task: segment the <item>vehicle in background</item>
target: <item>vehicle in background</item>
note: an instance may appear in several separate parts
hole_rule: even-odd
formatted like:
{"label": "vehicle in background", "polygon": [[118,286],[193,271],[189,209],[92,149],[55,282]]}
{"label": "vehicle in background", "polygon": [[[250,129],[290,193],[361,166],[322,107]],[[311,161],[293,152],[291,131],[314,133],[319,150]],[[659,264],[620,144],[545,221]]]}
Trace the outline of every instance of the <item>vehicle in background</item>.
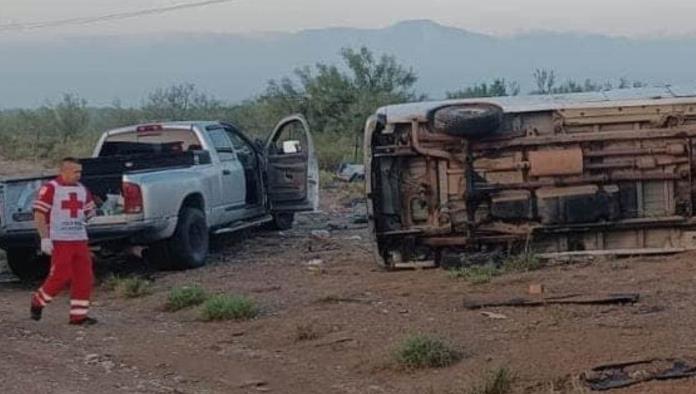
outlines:
{"label": "vehicle in background", "polygon": [[336,178],[344,182],[353,182],[364,181],[365,177],[365,169],[363,164],[356,164],[345,162],[341,162],[336,172]]}

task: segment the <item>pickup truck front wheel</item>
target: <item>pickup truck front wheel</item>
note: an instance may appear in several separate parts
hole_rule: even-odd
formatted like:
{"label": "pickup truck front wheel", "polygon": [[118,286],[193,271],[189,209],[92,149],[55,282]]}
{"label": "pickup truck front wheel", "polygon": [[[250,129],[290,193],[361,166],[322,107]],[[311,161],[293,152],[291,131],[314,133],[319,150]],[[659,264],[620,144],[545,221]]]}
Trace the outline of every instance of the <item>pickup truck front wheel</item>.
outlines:
{"label": "pickup truck front wheel", "polygon": [[6,251],[8,265],[13,274],[23,281],[28,282],[36,281],[44,279],[48,275],[50,268],[50,256],[38,254],[36,250],[32,248],[13,248]]}
{"label": "pickup truck front wheel", "polygon": [[147,258],[156,268],[164,270],[183,270],[201,267],[205,265],[208,254],[209,246],[209,233],[206,221],[205,215],[200,209],[184,207],[180,212],[176,229],[174,235],[170,238],[152,245],[147,252]]}

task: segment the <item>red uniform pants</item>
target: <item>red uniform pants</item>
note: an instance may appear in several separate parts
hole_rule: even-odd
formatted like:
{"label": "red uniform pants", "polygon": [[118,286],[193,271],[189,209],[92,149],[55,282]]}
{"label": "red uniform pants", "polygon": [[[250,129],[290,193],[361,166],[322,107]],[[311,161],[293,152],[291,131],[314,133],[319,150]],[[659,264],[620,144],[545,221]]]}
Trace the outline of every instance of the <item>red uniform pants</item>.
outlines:
{"label": "red uniform pants", "polygon": [[83,320],[87,315],[93,284],[93,274],[90,250],[86,241],[77,241],[73,242],[63,241],[54,241],[50,273],[44,283],[32,297],[32,305],[36,307],[43,307],[69,285],[71,289],[70,314],[70,321],[77,322]]}

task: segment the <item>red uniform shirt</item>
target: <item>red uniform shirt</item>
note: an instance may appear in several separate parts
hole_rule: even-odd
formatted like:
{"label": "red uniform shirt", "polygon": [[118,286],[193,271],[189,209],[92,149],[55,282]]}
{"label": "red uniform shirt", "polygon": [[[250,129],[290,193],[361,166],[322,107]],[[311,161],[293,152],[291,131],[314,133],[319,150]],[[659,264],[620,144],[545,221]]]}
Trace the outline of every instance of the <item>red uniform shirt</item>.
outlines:
{"label": "red uniform shirt", "polygon": [[70,185],[65,183],[59,177],[42,186],[34,203],[34,210],[47,215],[50,239],[56,241],[87,241],[86,220],[93,216],[96,208],[91,193],[80,183]]}

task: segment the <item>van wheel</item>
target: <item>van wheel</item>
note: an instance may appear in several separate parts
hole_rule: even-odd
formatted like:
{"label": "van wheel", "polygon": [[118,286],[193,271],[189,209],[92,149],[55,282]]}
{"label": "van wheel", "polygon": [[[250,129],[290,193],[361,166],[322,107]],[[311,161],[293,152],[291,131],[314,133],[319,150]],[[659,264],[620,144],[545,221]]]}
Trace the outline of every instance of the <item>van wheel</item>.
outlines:
{"label": "van wheel", "polygon": [[42,254],[38,254],[36,249],[30,248],[13,248],[6,251],[8,265],[13,274],[18,277],[21,281],[30,282],[43,280],[48,274],[50,270],[50,256]]}
{"label": "van wheel", "polygon": [[206,264],[209,248],[209,233],[206,221],[205,215],[200,209],[194,208],[183,208],[180,213],[176,229],[174,235],[168,239],[151,245],[146,254],[146,258],[155,267],[162,270],[182,270],[202,267]]}
{"label": "van wheel", "polygon": [[273,219],[272,226],[273,224],[273,229],[282,231],[291,229],[293,227],[294,219],[294,213],[290,212],[291,213],[277,213],[273,214]]}
{"label": "van wheel", "polygon": [[434,131],[460,137],[471,138],[481,137],[495,131],[501,126],[503,111],[500,107],[494,105],[476,104],[477,105],[455,106],[449,106],[438,109],[432,114],[431,123]]}

